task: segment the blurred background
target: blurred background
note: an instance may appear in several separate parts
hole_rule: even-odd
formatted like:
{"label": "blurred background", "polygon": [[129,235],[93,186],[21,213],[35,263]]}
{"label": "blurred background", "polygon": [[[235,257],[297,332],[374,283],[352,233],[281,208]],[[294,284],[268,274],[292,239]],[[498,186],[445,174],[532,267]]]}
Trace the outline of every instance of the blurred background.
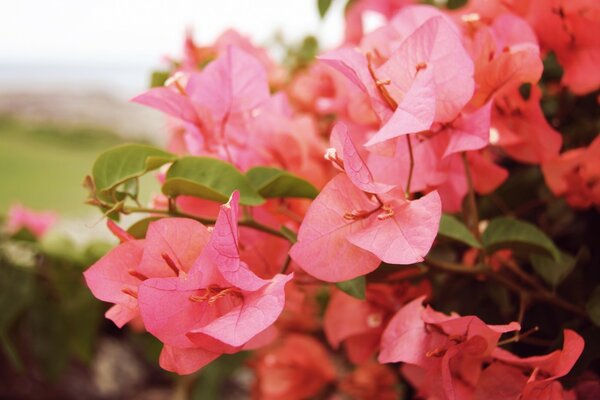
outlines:
{"label": "blurred background", "polygon": [[[191,30],[197,42],[209,44],[225,29],[234,28],[255,42],[272,48],[275,59],[283,57],[283,43],[299,43],[308,34],[322,38],[321,46],[326,47],[339,42],[343,33],[342,9],[345,2],[335,2],[325,21],[319,18],[315,0],[286,1],[276,0],[76,0],[20,0],[2,2],[0,20],[0,218],[4,218],[15,203],[33,210],[55,212],[57,217],[50,231],[37,241],[24,231],[9,237],[3,232],[0,237],[0,398],[140,398],[222,398],[223,372],[243,360],[227,357],[205,369],[200,380],[179,379],[160,370],[156,364],[160,345],[149,336],[118,329],[102,316],[107,307],[93,298],[82,282],[81,272],[115,244],[97,210],[84,204],[86,195],[82,182],[98,154],[107,148],[123,142],[142,142],[162,145],[166,140],[165,120],[160,113],[127,101],[148,88],[152,71],[164,68],[166,56],[180,57],[186,30]],[[227,392],[236,399],[235,384]],[[149,199],[152,185],[141,198]],[[239,374],[231,379],[245,379]]]}

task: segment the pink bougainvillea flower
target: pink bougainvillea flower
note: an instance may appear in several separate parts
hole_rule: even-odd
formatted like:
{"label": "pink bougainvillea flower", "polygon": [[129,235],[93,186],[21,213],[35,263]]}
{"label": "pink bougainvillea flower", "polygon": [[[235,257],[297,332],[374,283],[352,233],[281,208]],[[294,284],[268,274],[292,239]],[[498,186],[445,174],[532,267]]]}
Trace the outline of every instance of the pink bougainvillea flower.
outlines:
{"label": "pink bougainvillea flower", "polygon": [[492,116],[492,125],[496,138],[492,138],[492,143],[502,147],[512,158],[525,163],[539,164],[554,158],[559,154],[562,143],[562,136],[547,123],[540,106],[541,90],[536,86],[531,86],[529,98],[524,100],[516,89],[510,96],[506,95],[495,101]]}
{"label": "pink bougainvillea flower", "polygon": [[120,327],[139,315],[138,300],[138,288],[142,282],[151,277],[164,277],[175,276],[182,271],[187,272],[208,240],[209,232],[203,225],[196,221],[182,218],[163,218],[150,224],[147,232],[146,239],[137,240],[110,221],[108,223],[110,229],[123,242],[116,247],[85,271],[84,276],[88,285],[95,297],[101,300],[116,304],[107,312],[106,317],[112,320]]}
{"label": "pink bougainvillea flower", "polygon": [[360,365],[344,378],[340,383],[340,390],[351,398],[358,400],[369,400],[373,399],[384,400],[396,400],[400,396],[397,388],[398,382],[397,374],[389,367],[372,361]]}
{"label": "pink bougainvillea flower", "polygon": [[29,209],[19,204],[13,204],[8,211],[6,228],[8,232],[12,234],[17,233],[20,229],[25,229],[38,238],[42,237],[58,220],[58,215],[55,213],[46,211],[42,212],[37,212]]}
{"label": "pink bougainvillea flower", "polygon": [[431,69],[435,99],[435,122],[448,122],[455,118],[472,96],[474,87],[473,74],[473,62],[463,46],[455,28],[442,17],[434,17],[429,19],[407,38],[403,42],[384,64],[377,68],[376,73],[377,78],[384,84],[387,91],[397,104],[400,104],[422,71]]}
{"label": "pink bougainvillea flower", "polygon": [[308,335],[291,334],[284,337],[282,341],[269,348],[261,350],[251,364],[255,372],[256,380],[253,386],[253,399],[269,400],[299,400],[316,397],[326,386],[337,378],[335,368],[325,348],[320,342]]}
{"label": "pink bougainvillea flower", "polygon": [[446,122],[453,120],[472,96],[474,87],[473,74],[473,63],[463,46],[456,29],[446,18],[425,13],[429,18],[406,37],[388,59],[375,60],[372,53],[364,54],[354,49],[344,48],[328,53],[319,59],[341,72],[355,85],[368,95],[373,109],[378,115],[382,123],[380,130],[366,143],[370,146],[406,134],[428,130],[433,121]]}
{"label": "pink bougainvillea flower", "polygon": [[402,362],[409,364],[405,370],[407,378],[424,394],[447,399],[463,399],[468,386],[475,385],[479,377],[483,363],[495,351],[499,338],[503,333],[519,330],[520,326],[515,322],[505,325],[487,325],[475,316],[462,317],[455,314],[449,316],[422,306],[423,296],[404,306],[392,319],[383,333],[379,361],[383,363]]}
{"label": "pink bougainvillea flower", "polygon": [[[140,285],[138,298],[141,313],[146,329],[165,344],[161,358],[161,367],[182,374],[192,373],[223,353],[232,353],[265,341],[259,335],[273,336],[267,330],[275,321],[283,309],[285,284],[293,275],[276,275],[273,279],[265,280],[256,276],[240,258],[237,220],[238,212],[239,192],[234,192],[229,202],[222,206],[215,226],[206,245],[200,249],[200,254],[189,269],[179,268],[177,276],[153,278],[146,280]],[[183,255],[187,254],[185,245]]]}
{"label": "pink bougainvillea flower", "polygon": [[519,368],[525,375],[527,379],[514,382],[511,384],[520,389],[521,398],[525,400],[544,399],[555,399],[564,398],[562,385],[556,380],[566,375],[572,368],[583,352],[584,344],[583,338],[573,331],[565,328],[564,333],[564,341],[562,350],[557,350],[547,355],[541,356],[535,356],[524,358],[520,358],[500,348],[495,349],[493,355],[495,359],[514,367],[518,372]]}
{"label": "pink bougainvillea flower", "polygon": [[494,19],[491,25],[478,27],[481,23],[481,17],[476,13],[463,14],[463,20],[467,30],[477,29],[470,42],[471,51],[475,64],[475,72],[476,92],[470,104],[477,107],[487,102],[493,97],[518,86],[523,83],[536,84],[541,77],[543,67],[538,44],[535,34],[525,20],[509,13],[503,14]]}
{"label": "pink bougainvillea flower", "polygon": [[253,117],[259,112],[259,108],[270,99],[269,88],[265,68],[252,56],[236,47],[229,46],[223,54],[200,72],[190,72],[185,88],[176,76],[168,87],[154,88],[136,97],[132,101],[152,107],[184,122],[186,130],[185,139],[193,154],[214,154],[229,161],[235,160],[240,147],[244,147],[248,136],[247,127]]}
{"label": "pink bougainvillea flower", "polygon": [[600,57],[600,7],[597,2],[584,0],[534,0],[520,1],[512,0],[505,2],[513,11],[522,16],[529,22],[536,32],[543,50],[554,52],[564,70],[561,82],[575,93],[581,95],[597,90],[600,86],[600,71],[597,67]]}
{"label": "pink bougainvillea flower", "polygon": [[331,282],[344,281],[374,271],[381,261],[395,264],[409,264],[421,261],[429,250],[437,233],[441,210],[440,198],[435,191],[417,200],[412,201],[406,200],[401,190],[393,189],[386,193],[376,194],[365,192],[359,187],[380,189],[384,186],[375,182],[369,169],[357,151],[346,131],[339,131],[343,138],[345,159],[342,161],[336,154],[330,157],[341,169],[348,165],[348,172],[337,175],[329,182],[310,206],[298,234],[298,242],[291,248],[290,255],[302,269],[319,279]]}
{"label": "pink bougainvillea flower", "polygon": [[577,208],[587,208],[593,205],[600,208],[600,135],[586,148],[580,148],[567,151],[556,158],[548,161],[542,165],[542,170],[547,184],[552,191],[557,196],[564,196],[570,205]]}
{"label": "pink bougainvillea flower", "polygon": [[402,284],[368,284],[366,291],[366,301],[357,299],[337,289],[333,289],[324,317],[324,330],[327,338],[332,347],[337,349],[343,343],[349,359],[356,364],[360,364],[366,361],[377,352],[383,330],[394,313],[406,302],[424,294],[428,295],[431,290],[429,282],[424,281],[417,285],[406,282]]}

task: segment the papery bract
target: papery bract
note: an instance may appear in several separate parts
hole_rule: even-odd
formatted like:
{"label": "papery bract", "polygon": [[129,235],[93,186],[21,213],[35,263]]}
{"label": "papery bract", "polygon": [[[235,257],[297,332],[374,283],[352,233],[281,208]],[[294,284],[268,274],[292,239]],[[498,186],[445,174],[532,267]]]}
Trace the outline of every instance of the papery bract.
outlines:
{"label": "papery bract", "polygon": [[229,203],[221,207],[218,219],[209,239],[188,273],[181,271],[177,277],[155,278],[144,281],[139,290],[140,310],[146,329],[165,344],[164,355],[161,359],[163,367],[182,374],[191,373],[212,360],[215,354],[232,353],[238,351],[273,324],[284,307],[284,285],[293,275],[278,275],[270,280],[263,280],[254,275],[239,258],[237,224],[239,193],[235,191]]}

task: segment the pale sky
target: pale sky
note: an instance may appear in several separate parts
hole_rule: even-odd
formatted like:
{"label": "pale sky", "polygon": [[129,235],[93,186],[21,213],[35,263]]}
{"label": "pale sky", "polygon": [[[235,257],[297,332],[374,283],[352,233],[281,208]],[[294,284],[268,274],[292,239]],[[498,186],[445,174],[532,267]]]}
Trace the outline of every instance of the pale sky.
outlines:
{"label": "pale sky", "polygon": [[164,54],[179,55],[185,27],[192,27],[197,38],[204,42],[212,40],[224,29],[232,27],[252,37],[256,43],[264,43],[279,28],[288,39],[298,39],[309,33],[317,34],[329,46],[339,43],[343,28],[341,10],[345,2],[340,0],[335,1],[328,17],[324,22],[319,20],[315,0],[0,0],[0,64],[107,65],[155,65]]}

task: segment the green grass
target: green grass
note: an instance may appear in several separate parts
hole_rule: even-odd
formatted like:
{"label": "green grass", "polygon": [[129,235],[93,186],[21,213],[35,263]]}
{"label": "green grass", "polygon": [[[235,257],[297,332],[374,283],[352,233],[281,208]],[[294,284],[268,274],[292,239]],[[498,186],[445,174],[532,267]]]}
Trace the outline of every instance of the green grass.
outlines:
{"label": "green grass", "polygon": [[113,133],[97,128],[78,127],[19,121],[5,117],[0,117],[0,214],[4,214],[12,203],[19,202],[31,208],[40,210],[45,209],[57,211],[66,216],[81,216],[93,212],[93,207],[83,204],[87,194],[81,185],[85,175],[90,173],[95,158],[105,149],[123,142],[123,140]]}

